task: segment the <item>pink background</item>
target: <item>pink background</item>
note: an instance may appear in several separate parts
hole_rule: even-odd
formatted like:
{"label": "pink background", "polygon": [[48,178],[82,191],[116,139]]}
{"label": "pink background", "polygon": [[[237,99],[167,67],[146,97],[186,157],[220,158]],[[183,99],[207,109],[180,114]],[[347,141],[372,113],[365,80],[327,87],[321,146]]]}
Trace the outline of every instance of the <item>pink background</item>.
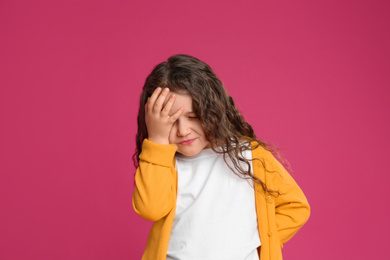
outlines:
{"label": "pink background", "polygon": [[388,255],[389,235],[389,196],[386,189],[389,182],[389,116],[390,22],[388,1],[199,1],[21,1],[1,0],[0,5],[0,113],[1,117],[0,140],[0,259],[58,259],[96,260],[105,259],[140,259],[151,223],[142,219],[132,211],[131,200],[134,170],[131,159],[134,148],[138,99],[145,78],[154,65],[177,53],[191,54],[209,63],[220,77],[246,118],[254,127],[260,139],[272,142],[279,147],[294,169],[293,175],[307,196],[312,208],[311,219],[283,249],[285,259],[383,259]]}

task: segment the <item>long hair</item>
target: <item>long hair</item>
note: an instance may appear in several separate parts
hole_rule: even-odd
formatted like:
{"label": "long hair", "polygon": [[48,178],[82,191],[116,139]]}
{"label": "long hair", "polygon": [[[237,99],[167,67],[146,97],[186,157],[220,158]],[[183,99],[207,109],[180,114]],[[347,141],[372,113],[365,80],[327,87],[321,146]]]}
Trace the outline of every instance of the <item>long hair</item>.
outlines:
{"label": "long hair", "polygon": [[[142,150],[142,142],[148,135],[145,119],[145,105],[148,99],[157,87],[163,88],[168,87],[172,93],[187,94],[192,97],[193,109],[200,121],[204,131],[206,139],[208,140],[213,151],[222,154],[224,160],[232,171],[241,178],[250,179],[260,184],[264,191],[274,195],[280,195],[279,191],[269,190],[265,183],[253,175],[251,170],[250,163],[251,159],[246,159],[243,155],[244,150],[251,150],[261,146],[275,155],[285,163],[286,163],[280,155],[278,149],[271,144],[263,142],[257,138],[251,125],[246,121],[236,107],[232,98],[227,93],[222,83],[218,78],[210,66],[196,58],[188,55],[174,55],[156,66],[146,79],[140,99],[140,103],[137,121],[138,123],[138,129],[136,137],[136,148],[133,158],[134,165],[138,168],[139,162],[139,156]],[[266,171],[271,172],[266,169],[265,164],[260,158],[254,158],[251,160],[259,160]],[[226,156],[233,162],[233,168],[226,160]],[[245,170],[242,164],[247,166]],[[254,142],[254,147],[250,144]]]}

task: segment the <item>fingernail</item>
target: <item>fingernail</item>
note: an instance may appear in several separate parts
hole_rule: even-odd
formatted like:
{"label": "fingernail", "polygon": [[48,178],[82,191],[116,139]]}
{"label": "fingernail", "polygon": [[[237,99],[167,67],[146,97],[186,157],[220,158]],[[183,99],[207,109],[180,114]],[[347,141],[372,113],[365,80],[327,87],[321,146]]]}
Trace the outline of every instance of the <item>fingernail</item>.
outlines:
{"label": "fingernail", "polygon": [[169,88],[165,88],[164,91],[167,92],[169,91]]}

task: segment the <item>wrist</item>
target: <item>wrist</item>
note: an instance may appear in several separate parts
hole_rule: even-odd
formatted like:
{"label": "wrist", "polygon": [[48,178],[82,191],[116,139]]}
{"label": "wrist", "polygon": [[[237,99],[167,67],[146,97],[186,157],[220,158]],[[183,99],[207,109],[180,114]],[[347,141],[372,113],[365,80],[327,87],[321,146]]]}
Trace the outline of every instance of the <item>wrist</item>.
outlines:
{"label": "wrist", "polygon": [[163,145],[155,143],[151,141],[147,138],[143,140],[142,147],[142,151],[140,155],[140,162],[145,161],[153,164],[162,166],[171,167],[173,166],[173,161],[177,148],[173,145]]}
{"label": "wrist", "polygon": [[158,138],[152,137],[148,137],[147,139],[152,142],[157,144],[168,145],[170,144],[168,139],[164,138]]}

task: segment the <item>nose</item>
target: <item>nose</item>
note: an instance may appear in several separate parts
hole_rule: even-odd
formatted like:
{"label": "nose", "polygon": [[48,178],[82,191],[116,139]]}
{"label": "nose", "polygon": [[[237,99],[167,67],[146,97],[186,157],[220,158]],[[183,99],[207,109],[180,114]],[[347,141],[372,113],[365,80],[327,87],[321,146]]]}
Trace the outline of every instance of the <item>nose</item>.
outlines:
{"label": "nose", "polygon": [[185,122],[181,120],[178,120],[177,123],[177,136],[183,137],[186,136],[191,133],[191,130],[188,124]]}

